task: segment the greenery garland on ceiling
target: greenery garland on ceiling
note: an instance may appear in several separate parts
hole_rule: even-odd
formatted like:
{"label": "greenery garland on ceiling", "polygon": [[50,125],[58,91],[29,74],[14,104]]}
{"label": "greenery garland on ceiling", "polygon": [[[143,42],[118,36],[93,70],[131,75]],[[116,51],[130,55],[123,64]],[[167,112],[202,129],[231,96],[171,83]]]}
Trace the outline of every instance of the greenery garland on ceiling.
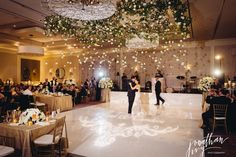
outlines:
{"label": "greenery garland on ceiling", "polygon": [[111,17],[106,19],[94,21],[84,21],[67,18],[59,15],[55,15],[47,16],[44,22],[47,35],[53,35],[60,34],[66,38],[75,38],[82,43],[102,45],[108,42],[108,43],[112,44],[117,43],[124,43],[126,39],[130,39],[136,35],[150,41],[155,40],[167,40],[175,38],[184,38],[189,37],[191,20],[188,14],[188,9],[187,2],[183,2],[182,0],[150,0],[150,2],[146,2],[145,0],[122,0],[117,3],[117,10],[115,14]]}

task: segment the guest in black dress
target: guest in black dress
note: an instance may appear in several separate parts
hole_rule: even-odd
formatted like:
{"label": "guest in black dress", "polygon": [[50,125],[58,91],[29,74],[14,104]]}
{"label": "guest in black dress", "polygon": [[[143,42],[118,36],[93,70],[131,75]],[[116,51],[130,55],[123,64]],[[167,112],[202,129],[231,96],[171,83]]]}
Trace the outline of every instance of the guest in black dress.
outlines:
{"label": "guest in black dress", "polygon": [[220,92],[219,90],[219,95],[217,96],[212,95],[208,96],[207,95],[206,102],[211,105],[210,106],[209,110],[205,112],[202,114],[203,124],[202,128],[205,128],[210,129],[210,124],[209,119],[212,118],[214,113],[213,112],[213,104],[221,104],[230,105],[231,103],[231,99],[226,96],[229,92],[226,90],[221,90]]}

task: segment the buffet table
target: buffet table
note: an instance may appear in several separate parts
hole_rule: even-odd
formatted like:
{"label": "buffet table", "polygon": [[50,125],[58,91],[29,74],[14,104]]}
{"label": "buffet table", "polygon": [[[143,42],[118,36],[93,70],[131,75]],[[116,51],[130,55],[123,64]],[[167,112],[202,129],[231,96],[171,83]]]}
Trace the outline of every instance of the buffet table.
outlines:
{"label": "buffet table", "polygon": [[52,131],[53,131],[55,124],[56,123],[47,123],[47,125],[31,125],[33,126],[21,125],[17,126],[11,125],[7,123],[0,123],[0,135],[3,136],[11,137],[15,138],[15,145],[16,149],[18,149],[22,150],[22,157],[30,157],[32,156],[31,151],[31,141],[39,137]]}
{"label": "buffet table", "polygon": [[48,95],[44,95],[40,94],[42,95],[36,95],[36,101],[44,103],[48,106],[48,111],[57,111],[55,110],[60,109],[60,111],[64,111],[71,110],[73,108],[72,97],[70,95],[66,96],[58,96]]}

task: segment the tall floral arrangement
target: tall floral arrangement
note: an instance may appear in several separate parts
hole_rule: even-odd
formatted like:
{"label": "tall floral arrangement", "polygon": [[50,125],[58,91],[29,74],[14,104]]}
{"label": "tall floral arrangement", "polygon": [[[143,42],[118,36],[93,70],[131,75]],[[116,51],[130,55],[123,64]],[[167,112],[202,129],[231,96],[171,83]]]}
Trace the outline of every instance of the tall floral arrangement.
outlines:
{"label": "tall floral arrangement", "polygon": [[214,82],[214,78],[212,77],[206,76],[208,77],[204,77],[200,79],[198,87],[200,90],[205,92],[209,90],[211,86]]}
{"label": "tall floral arrangement", "polygon": [[30,121],[34,122],[32,123],[34,124],[41,121],[45,121],[46,118],[44,113],[39,110],[40,109],[35,108],[31,108],[29,109],[28,109],[21,114],[19,118],[19,124],[26,124]]}
{"label": "tall floral arrangement", "polygon": [[99,82],[99,87],[102,88],[112,88],[113,87],[113,83],[111,79],[107,77],[102,78]]}

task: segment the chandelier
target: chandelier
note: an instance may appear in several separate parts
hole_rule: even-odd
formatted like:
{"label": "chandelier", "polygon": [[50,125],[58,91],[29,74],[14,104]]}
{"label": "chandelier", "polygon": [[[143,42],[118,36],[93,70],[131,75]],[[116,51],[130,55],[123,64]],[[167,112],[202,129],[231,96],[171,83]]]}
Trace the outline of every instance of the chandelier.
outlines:
{"label": "chandelier", "polygon": [[115,13],[116,9],[115,5],[110,1],[112,0],[42,0],[42,6],[52,12],[58,15],[69,18],[77,20],[83,20],[87,21],[94,20],[100,20],[105,19],[110,17]]}

